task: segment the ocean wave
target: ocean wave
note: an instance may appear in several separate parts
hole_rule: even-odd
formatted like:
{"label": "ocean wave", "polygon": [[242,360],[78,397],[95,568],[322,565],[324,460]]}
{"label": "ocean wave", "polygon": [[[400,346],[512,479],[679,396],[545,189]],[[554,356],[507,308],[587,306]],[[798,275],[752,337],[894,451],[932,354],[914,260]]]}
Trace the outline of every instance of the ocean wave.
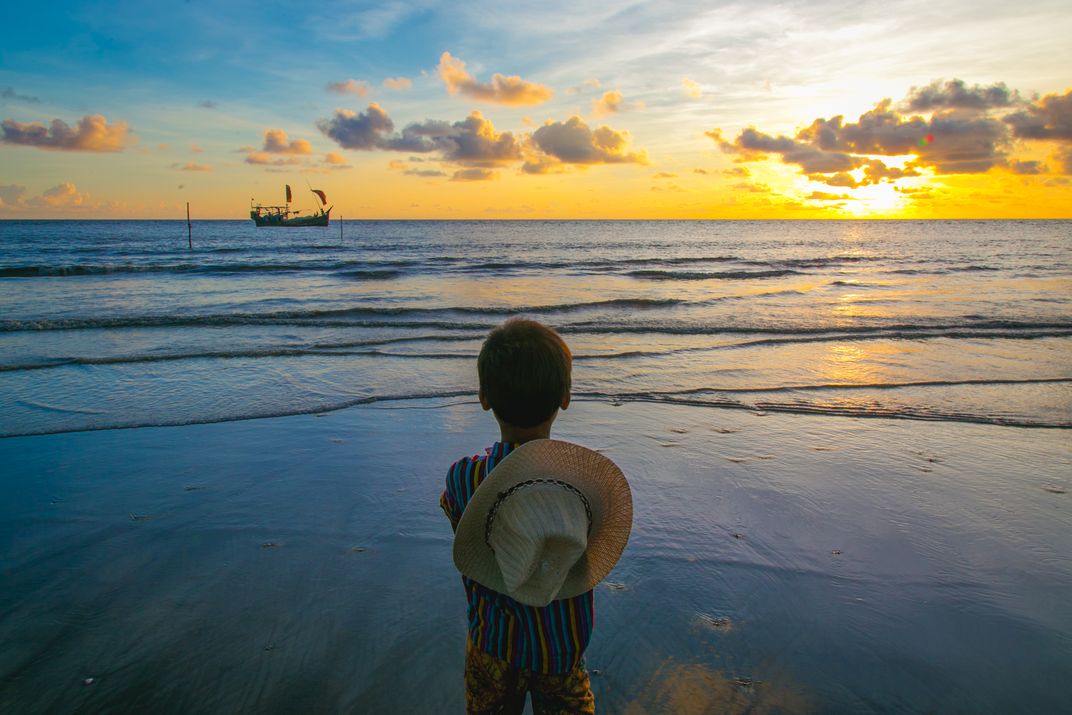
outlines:
{"label": "ocean wave", "polygon": [[[721,396],[717,393],[733,393],[727,390],[692,390],[679,392],[596,393],[576,393],[574,399],[609,400],[616,403],[634,402],[671,404],[698,407],[745,410],[760,413],[775,412],[857,418],[875,418],[968,423],[1029,428],[1072,429],[1072,421],[1051,421],[1007,414],[984,414],[931,407],[910,405],[888,406],[871,403],[856,405],[814,403],[801,401],[783,402],[762,400],[750,401]],[[994,384],[1017,384],[1021,382],[1032,383],[1037,381],[994,381]],[[736,392],[761,392],[741,389]],[[930,384],[941,385],[948,383],[936,382]],[[904,387],[912,385],[898,385],[889,387]],[[1062,379],[1055,382],[1072,381]]]}
{"label": "ocean wave", "polygon": [[[452,256],[376,261],[330,260],[328,256],[271,263],[261,263],[238,256],[230,261],[222,260],[233,254],[261,255],[249,248],[219,247],[193,252],[208,259],[215,253],[221,260],[197,262],[183,259],[168,263],[138,262],[141,257],[159,260],[160,253],[126,253],[115,256],[115,263],[50,263],[0,266],[0,278],[59,277],[137,273],[179,273],[222,274],[380,270],[387,269],[442,270],[443,265],[464,273],[568,270],[572,272],[615,271],[637,278],[655,280],[734,280],[776,277],[804,273],[812,269],[869,261],[893,260],[879,257],[837,256],[833,257],[769,260],[747,259],[732,255],[619,258],[591,258],[587,260],[543,260],[507,259],[478,261]],[[901,268],[891,267],[887,273],[911,275],[968,272],[992,272],[1002,270],[993,266],[972,264],[964,266],[951,265],[921,268],[908,266]],[[758,270],[745,269],[722,271],[690,270],[662,270],[658,268],[697,267],[716,263],[738,263]],[[344,249],[348,247],[327,244],[293,247],[302,251]]]}
{"label": "ocean wave", "polygon": [[538,261],[518,259],[474,262],[459,258],[437,259],[456,265],[459,270],[472,272],[489,271],[538,270],[536,271],[567,269],[580,271],[591,270],[617,270],[639,265],[652,266],[675,266],[740,261],[737,256],[720,256],[620,258],[593,258],[583,261],[573,260],[542,260]]}
{"label": "ocean wave", "polygon": [[433,316],[487,316],[497,320],[509,315],[551,315],[598,309],[644,310],[671,307],[686,302],[680,299],[623,298],[571,303],[508,307],[455,306],[440,308],[374,307],[355,307],[326,310],[282,311],[196,315],[160,315],[58,319],[0,319],[0,332],[149,327],[173,327],[239,325],[312,325],[326,327],[348,326],[361,327],[493,327],[494,323],[460,323],[449,321],[389,321],[394,318]]}
{"label": "ocean wave", "polygon": [[[856,418],[896,419],[983,424],[1024,428],[1071,429],[1072,421],[1053,421],[1006,414],[984,414],[922,406],[887,406],[871,403],[856,405],[814,403],[799,401],[744,400],[718,395],[728,391],[702,391],[613,393],[576,391],[573,400],[621,403],[656,403],[715,409],[731,409],[762,413],[776,412],[793,414]],[[128,420],[60,428],[43,425],[35,429],[19,429],[0,434],[0,438],[9,438],[77,432],[220,423],[309,414],[321,414],[364,405],[464,398],[466,402],[476,402],[472,389],[391,394],[339,399],[312,405],[283,409],[276,407],[242,414],[196,418],[162,418],[154,420]],[[48,409],[96,416],[95,412],[79,408],[43,406]],[[1024,381],[992,381],[996,384],[1044,382],[1028,380]],[[421,407],[432,408],[443,406],[432,404]],[[1072,380],[1059,379],[1054,382],[1068,382]]]}
{"label": "ocean wave", "polygon": [[251,358],[260,359],[282,357],[324,356],[331,357],[372,357],[438,359],[458,359],[475,360],[476,353],[453,353],[433,352],[415,353],[395,352],[373,348],[357,349],[342,347],[311,347],[307,348],[275,348],[182,352],[166,354],[155,353],[92,357],[57,358],[23,363],[0,364],[0,372],[12,372],[53,369],[71,366],[115,366],[133,364],[174,362],[192,360]]}
{"label": "ocean wave", "polygon": [[380,269],[378,270],[360,270],[342,271],[336,274],[343,277],[361,280],[387,280],[396,278],[402,275],[401,271],[389,269]]}
{"label": "ocean wave", "polygon": [[781,339],[806,339],[813,336],[821,338],[850,339],[860,336],[868,336],[913,339],[917,337],[1021,337],[1025,334],[1031,337],[1051,337],[1072,334],[1072,322],[981,321],[962,323],[909,324],[894,324],[883,326],[795,326],[684,324],[675,325],[621,324],[587,322],[556,326],[557,332],[576,334],[640,334],[699,335],[742,334],[776,335]]}
{"label": "ocean wave", "polygon": [[704,263],[725,262],[740,262],[743,260],[737,256],[731,255],[719,255],[717,256],[675,257],[659,257],[612,260],[604,261],[608,264],[625,265],[634,265],[638,264],[649,265],[684,265]]}
{"label": "ocean wave", "polygon": [[997,330],[989,329],[979,330],[951,329],[947,328],[941,329],[890,330],[871,333],[838,333],[822,335],[811,334],[803,335],[789,335],[745,341],[722,347],[729,348],[743,348],[756,346],[798,343],[883,340],[975,339],[995,340],[1014,339],[1025,340],[1072,336],[1072,326],[1063,328],[1026,328],[1014,330]]}
{"label": "ocean wave", "polygon": [[[116,366],[130,364],[237,358],[268,359],[282,357],[366,357],[402,360],[474,360],[477,355],[477,344],[485,337],[485,330],[481,328],[465,334],[437,334],[319,343],[298,347],[272,347],[98,356],[47,357],[25,362],[0,363],[0,373],[54,369],[72,366]],[[1072,337],[1072,328],[1061,331],[1048,330],[1011,332],[879,332],[871,334],[849,334],[838,332],[826,334],[784,335],[712,345],[646,350],[642,349],[600,353],[574,353],[573,362],[606,362],[736,350],[801,343],[835,343],[882,340],[1001,339],[1029,340],[1050,337]],[[741,388],[744,392],[840,389],[882,389],[911,386],[970,384],[1006,384],[1006,381],[967,380],[956,382],[940,382],[804,385],[769,388]],[[464,352],[390,350],[392,345],[429,343],[473,342],[474,349]],[[1018,382],[1065,382],[1072,378],[1024,379]]]}
{"label": "ocean wave", "polygon": [[[885,390],[897,390],[911,388],[1006,385],[1072,384],[1072,376],[1044,378],[937,380],[928,380],[888,382],[798,384],[767,386],[717,387],[706,387],[664,392],[652,392],[630,393],[638,397],[667,396],[689,397],[703,395],[713,395],[739,393],[750,394],[811,392]],[[616,398],[622,397],[621,393],[587,392],[586,396]]]}
{"label": "ocean wave", "polygon": [[[274,325],[314,327],[389,328],[427,329],[451,331],[485,331],[498,325],[505,315],[547,316],[602,309],[652,310],[686,304],[680,299],[619,299],[603,301],[514,307],[480,307],[460,306],[441,308],[359,307],[325,310],[189,315],[172,314],[139,316],[56,319],[0,319],[0,332],[178,327],[202,327]],[[978,338],[983,339],[1062,337],[1072,335],[1072,322],[981,321],[977,322],[922,324],[894,324],[883,326],[812,326],[650,322],[646,323],[622,323],[603,320],[585,320],[555,324],[558,332],[566,334],[611,335],[763,335],[744,345],[783,342],[878,339]]]}
{"label": "ocean wave", "polygon": [[[121,274],[195,273],[207,274],[282,273],[343,271],[348,269],[354,271],[367,270],[371,271],[403,268],[419,265],[419,261],[407,260],[390,260],[386,261],[322,261],[266,263],[239,262],[207,263],[180,262],[163,264],[111,263],[89,264],[53,264],[0,267],[0,278],[41,277],[64,277]],[[221,251],[230,249],[213,249]]]}
{"label": "ocean wave", "polygon": [[699,280],[742,280],[777,277],[799,274],[799,271],[788,269],[776,269],[778,270],[755,271],[729,271],[721,272],[687,271],[641,270],[628,271],[626,275],[636,278],[650,280],[680,280],[684,281]]}
{"label": "ocean wave", "polygon": [[11,438],[121,429],[133,429],[151,427],[167,427],[203,424],[213,424],[309,414],[320,414],[363,405],[369,405],[386,402],[398,402],[420,400],[437,400],[464,397],[475,397],[470,389],[457,391],[436,391],[419,393],[373,396],[358,398],[349,398],[328,403],[284,410],[270,409],[238,415],[200,418],[183,418],[135,421],[131,420],[105,424],[87,425],[71,428],[41,427],[37,429],[22,430],[0,433],[0,438]]}
{"label": "ocean wave", "polygon": [[966,272],[970,273],[975,272],[998,272],[1004,269],[992,266],[971,264],[964,266],[952,265],[938,266],[922,268],[892,268],[887,271],[888,273],[902,275],[945,275]]}
{"label": "ocean wave", "polygon": [[[98,275],[117,273],[128,273],[161,271],[177,269],[171,266],[167,267],[141,266],[130,264],[75,264],[73,265],[41,265],[0,267],[0,278],[41,277],[52,277]],[[179,269],[189,270],[195,267],[195,264],[184,264]]]}
{"label": "ocean wave", "polygon": [[[237,273],[260,272],[293,272],[309,270],[310,266],[296,263],[266,264],[238,263],[214,264],[181,263],[167,264],[144,264],[119,263],[115,264],[84,264],[16,266],[0,267],[0,278],[25,277],[65,277],[136,273]],[[326,270],[332,267],[328,266],[320,268]]]}
{"label": "ocean wave", "polygon": [[765,265],[798,268],[822,268],[832,266],[870,262],[879,262],[897,260],[887,256],[836,255],[838,256],[802,258],[776,259],[768,262],[764,261],[748,262],[752,265]]}

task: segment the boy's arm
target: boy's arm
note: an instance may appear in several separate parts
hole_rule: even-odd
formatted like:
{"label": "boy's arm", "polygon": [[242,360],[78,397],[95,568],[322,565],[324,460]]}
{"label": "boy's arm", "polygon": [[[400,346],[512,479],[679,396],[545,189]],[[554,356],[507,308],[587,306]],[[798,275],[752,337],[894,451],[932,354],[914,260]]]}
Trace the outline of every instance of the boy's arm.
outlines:
{"label": "boy's arm", "polygon": [[446,477],[446,486],[440,498],[440,506],[443,511],[451,523],[452,529],[456,531],[457,525],[461,517],[462,512],[457,495],[457,476],[459,472],[459,463],[457,463],[448,470]]}

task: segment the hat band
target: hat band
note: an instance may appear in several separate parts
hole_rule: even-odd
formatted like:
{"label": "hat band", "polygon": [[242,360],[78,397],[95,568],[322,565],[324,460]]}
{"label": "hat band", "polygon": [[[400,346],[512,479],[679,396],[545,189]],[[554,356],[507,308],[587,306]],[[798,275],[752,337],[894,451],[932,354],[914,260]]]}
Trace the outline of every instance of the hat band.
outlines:
{"label": "hat band", "polygon": [[490,543],[490,537],[493,521],[499,507],[509,496],[523,488],[539,484],[552,484],[563,487],[577,495],[583,503],[587,519],[587,525],[586,534],[590,536],[593,520],[591,508],[588,499],[577,487],[564,481],[555,479],[537,478],[518,483],[507,490],[499,493],[496,500],[490,508],[486,519],[484,539],[487,546],[494,551]]}

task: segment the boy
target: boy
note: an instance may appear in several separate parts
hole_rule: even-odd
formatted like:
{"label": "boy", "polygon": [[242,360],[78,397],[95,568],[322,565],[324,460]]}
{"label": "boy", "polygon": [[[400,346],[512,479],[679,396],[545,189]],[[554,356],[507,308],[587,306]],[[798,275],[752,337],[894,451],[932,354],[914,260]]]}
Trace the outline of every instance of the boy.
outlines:
{"label": "boy", "polygon": [[512,319],[490,332],[478,357],[479,399],[482,409],[493,411],[502,437],[481,456],[464,458],[451,465],[440,504],[455,530],[454,560],[462,575],[468,603],[468,632],[465,673],[467,709],[470,713],[522,713],[526,694],[531,691],[534,713],[594,713],[594,699],[582,657],[590,640],[594,618],[593,587],[608,574],[626,545],[633,511],[628,486],[620,470],[607,458],[583,447],[549,439],[553,421],[570,404],[571,352],[554,330],[532,320]]}

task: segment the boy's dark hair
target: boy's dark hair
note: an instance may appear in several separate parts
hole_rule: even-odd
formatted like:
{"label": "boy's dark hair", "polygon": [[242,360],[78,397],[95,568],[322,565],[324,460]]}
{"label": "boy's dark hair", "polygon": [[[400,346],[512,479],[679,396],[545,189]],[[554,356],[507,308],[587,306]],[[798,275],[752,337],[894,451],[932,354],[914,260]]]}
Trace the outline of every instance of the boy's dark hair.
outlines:
{"label": "boy's dark hair", "polygon": [[519,427],[531,427],[544,423],[560,406],[563,398],[570,391],[572,355],[564,340],[551,328],[532,320],[513,318],[491,331],[483,344],[477,363],[480,387],[494,412],[504,422]]}

